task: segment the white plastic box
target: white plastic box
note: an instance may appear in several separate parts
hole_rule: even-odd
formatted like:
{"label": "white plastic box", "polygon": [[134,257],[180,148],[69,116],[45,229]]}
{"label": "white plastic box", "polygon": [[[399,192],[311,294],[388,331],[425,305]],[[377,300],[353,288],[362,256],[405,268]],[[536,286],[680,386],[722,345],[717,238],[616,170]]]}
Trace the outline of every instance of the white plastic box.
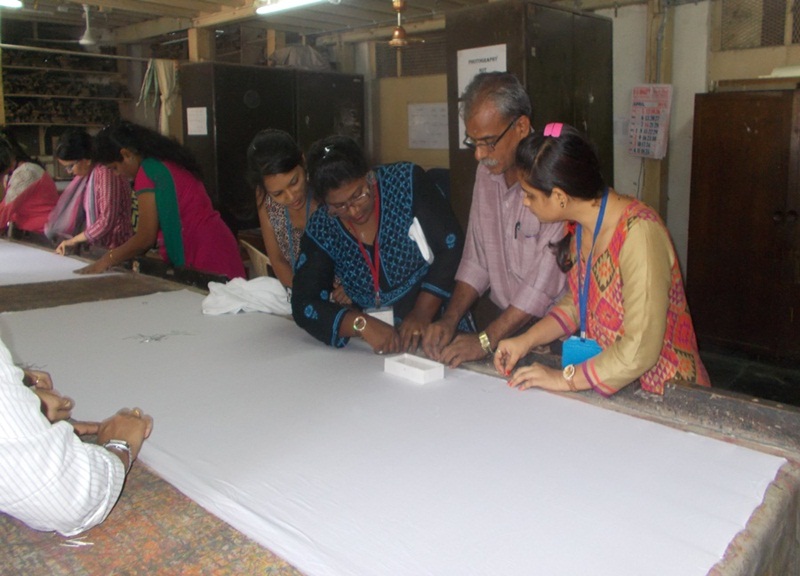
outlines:
{"label": "white plastic box", "polygon": [[385,358],[384,368],[384,372],[396,375],[418,384],[423,384],[442,379],[444,378],[444,365],[434,361],[406,353]]}

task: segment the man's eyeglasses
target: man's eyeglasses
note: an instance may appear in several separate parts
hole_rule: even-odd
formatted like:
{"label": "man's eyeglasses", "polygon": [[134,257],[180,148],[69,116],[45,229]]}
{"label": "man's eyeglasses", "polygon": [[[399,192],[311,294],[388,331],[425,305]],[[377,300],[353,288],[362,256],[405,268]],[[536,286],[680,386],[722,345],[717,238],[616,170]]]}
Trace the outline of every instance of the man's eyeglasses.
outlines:
{"label": "man's eyeglasses", "polygon": [[490,137],[476,140],[467,135],[462,142],[467,148],[474,151],[479,147],[487,147],[494,152],[496,146],[516,122],[520,117],[518,116],[513,119],[501,133],[500,135],[495,138]]}
{"label": "man's eyeglasses", "polygon": [[327,207],[329,214],[336,216],[340,216],[348,212],[351,207],[363,205],[371,196],[371,192],[369,186],[365,184],[360,190],[361,191],[357,193],[348,200],[346,202],[334,204],[328,204]]}

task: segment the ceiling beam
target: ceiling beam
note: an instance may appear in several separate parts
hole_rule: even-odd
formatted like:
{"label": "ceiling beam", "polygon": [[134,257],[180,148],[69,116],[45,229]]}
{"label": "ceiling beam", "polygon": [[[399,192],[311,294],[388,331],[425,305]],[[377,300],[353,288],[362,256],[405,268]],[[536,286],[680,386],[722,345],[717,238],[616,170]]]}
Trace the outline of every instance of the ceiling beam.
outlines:
{"label": "ceiling beam", "polygon": [[207,2],[203,0],[137,0],[140,2],[146,4],[155,4],[157,8],[151,8],[151,11],[156,12],[161,9],[157,7],[165,6],[186,10],[193,13],[208,12],[217,12],[220,8],[218,3]]}
{"label": "ceiling beam", "polygon": [[206,14],[197,16],[193,20],[194,27],[214,27],[226,24],[231,24],[245,20],[256,16],[256,9],[255,2],[250,0],[249,4],[237,7],[226,7],[213,14]]}
{"label": "ceiling beam", "polygon": [[171,18],[165,17],[138,23],[116,29],[113,34],[113,42],[120,44],[133,43],[142,41],[151,38],[185,30],[192,28],[193,24],[192,20],[188,18]]}
{"label": "ceiling beam", "polygon": [[[158,9],[154,9],[150,3],[137,0],[88,0],[91,2],[90,6],[94,6],[103,9],[118,10],[142,14],[178,17],[193,17],[197,15],[196,10],[189,10],[163,5],[159,5]],[[84,4],[79,0],[67,0],[68,2],[76,4]]]}

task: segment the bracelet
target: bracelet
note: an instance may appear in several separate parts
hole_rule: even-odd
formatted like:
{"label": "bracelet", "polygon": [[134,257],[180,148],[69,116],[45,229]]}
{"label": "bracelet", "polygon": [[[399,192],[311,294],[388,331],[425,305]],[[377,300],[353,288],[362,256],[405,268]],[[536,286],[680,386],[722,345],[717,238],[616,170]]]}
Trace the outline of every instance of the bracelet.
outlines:
{"label": "bracelet", "polygon": [[133,456],[129,445],[127,441],[123,440],[115,439],[111,439],[104,444],[103,447],[108,450],[114,450],[121,451],[127,453],[128,460],[127,464],[125,468],[125,474],[127,475],[132,467],[133,461]]}
{"label": "bracelet", "polygon": [[113,257],[113,249],[112,249],[108,251],[109,261],[112,266],[114,264]]}
{"label": "bracelet", "polygon": [[493,354],[493,349],[492,351],[491,343],[486,331],[481,331],[478,335],[481,347],[487,356]]}

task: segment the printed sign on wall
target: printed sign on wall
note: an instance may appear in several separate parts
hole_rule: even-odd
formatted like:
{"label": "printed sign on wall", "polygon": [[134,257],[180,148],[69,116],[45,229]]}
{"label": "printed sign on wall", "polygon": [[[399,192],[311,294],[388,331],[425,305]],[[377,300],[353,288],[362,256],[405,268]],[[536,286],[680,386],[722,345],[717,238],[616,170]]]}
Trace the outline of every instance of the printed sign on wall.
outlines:
{"label": "printed sign on wall", "polygon": [[631,155],[654,159],[660,159],[665,156],[667,149],[672,93],[672,86],[668,84],[648,84],[634,87],[632,91],[632,100],[628,136],[628,151]]}

